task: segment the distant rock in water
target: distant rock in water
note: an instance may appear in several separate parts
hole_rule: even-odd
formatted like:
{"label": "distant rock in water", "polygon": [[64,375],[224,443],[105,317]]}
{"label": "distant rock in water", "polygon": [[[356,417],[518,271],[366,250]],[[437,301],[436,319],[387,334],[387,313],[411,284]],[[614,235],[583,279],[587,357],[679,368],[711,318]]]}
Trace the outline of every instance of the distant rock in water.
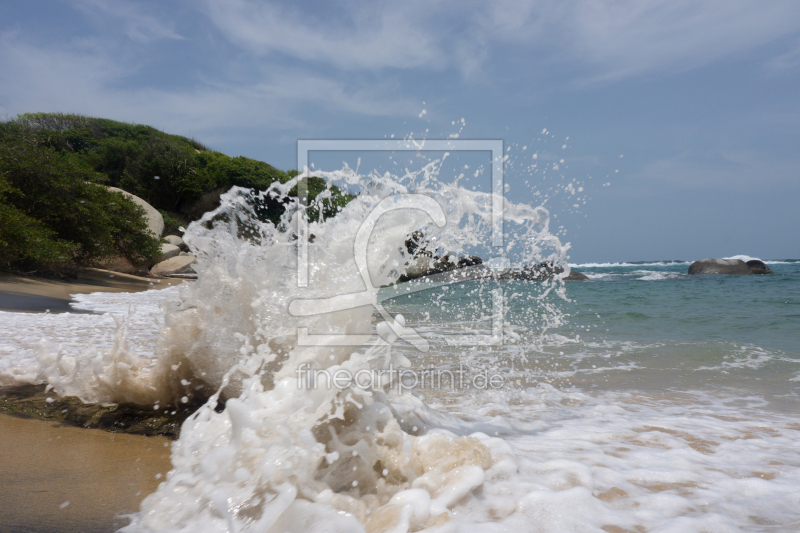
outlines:
{"label": "distant rock in water", "polygon": [[736,275],[767,274],[772,274],[773,272],[766,264],[759,260],[752,260],[745,262],[739,259],[715,259],[711,258],[693,262],[689,267],[688,275],[711,275],[715,274]]}
{"label": "distant rock in water", "polygon": [[[451,253],[439,256],[427,249],[423,232],[415,231],[405,243],[406,250],[411,256],[404,273],[397,282],[404,282],[423,278],[427,281],[434,282],[447,282],[490,279],[497,280],[516,280],[539,281],[549,280],[564,273],[564,268],[546,261],[538,264],[526,266],[521,269],[494,270],[484,264],[482,258],[475,256],[468,256],[458,257]],[[568,275],[562,279],[566,281],[586,281],[589,277],[572,269]]]}
{"label": "distant rock in water", "polygon": [[[515,279],[542,281],[552,279],[563,274],[564,268],[558,265],[554,265],[549,262],[546,261],[532,266],[527,266],[520,271],[514,273]],[[570,273],[562,279],[566,281],[585,281],[589,279],[587,276],[571,268]]]}
{"label": "distant rock in water", "polygon": [[759,260],[750,260],[745,263],[750,269],[752,274],[773,274],[774,272],[763,262]]}
{"label": "distant rock in water", "polygon": [[482,258],[475,256],[458,257],[451,253],[440,256],[426,249],[422,232],[416,231],[405,242],[406,249],[411,258],[407,264],[404,274],[397,280],[402,282],[433,275],[482,264]]}

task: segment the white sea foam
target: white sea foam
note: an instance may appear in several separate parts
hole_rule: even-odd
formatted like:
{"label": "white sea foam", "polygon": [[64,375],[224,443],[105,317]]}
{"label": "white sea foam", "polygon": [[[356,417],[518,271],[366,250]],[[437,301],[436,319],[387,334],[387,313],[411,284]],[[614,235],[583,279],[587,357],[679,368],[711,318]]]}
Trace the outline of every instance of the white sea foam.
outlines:
{"label": "white sea foam", "polygon": [[759,531],[764,523],[775,529],[789,529],[800,517],[797,488],[800,483],[800,463],[793,444],[800,435],[800,428],[792,416],[764,415],[758,398],[728,398],[700,393],[607,393],[596,395],[561,391],[545,386],[516,393],[486,393],[461,399],[457,404],[436,404],[437,408],[458,416],[490,420],[512,434],[503,437],[516,462],[488,472],[480,498],[470,498],[455,509],[463,523],[483,523],[483,528],[473,525],[463,530],[496,531],[498,526],[512,531]]}
{"label": "white sea foam", "polygon": [[769,260],[763,260],[759,258],[753,257],[746,255],[736,255],[734,256],[724,258],[727,259],[738,259],[747,262],[753,260],[761,261],[767,264],[792,264],[797,261],[791,261]]}
{"label": "white sea foam", "polygon": [[655,262],[632,263],[624,262],[589,263],[575,264],[571,264],[571,267],[578,268],[601,268],[624,267],[634,267],[657,266],[687,265],[691,262],[667,261],[657,261]]}
{"label": "white sea foam", "polygon": [[644,281],[657,281],[677,279],[686,277],[686,274],[682,273],[674,272],[652,271],[646,270],[638,270],[633,272],[633,274],[641,276],[637,280]]}
{"label": "white sea foam", "polygon": [[581,272],[585,275],[591,280],[604,280],[613,279],[619,277],[619,274],[611,273],[607,273],[585,272]]}
{"label": "white sea foam", "polygon": [[103,314],[69,313],[20,313],[0,312],[0,384],[37,383],[47,381],[44,372],[47,366],[42,358],[54,354],[60,354],[62,363],[66,365],[85,354],[111,350],[120,331],[120,324],[127,323],[126,351],[147,366],[155,361],[159,335],[164,324],[164,312],[163,303],[166,297],[177,294],[177,287],[133,293],[98,293],[74,295],[71,306],[77,309]]}

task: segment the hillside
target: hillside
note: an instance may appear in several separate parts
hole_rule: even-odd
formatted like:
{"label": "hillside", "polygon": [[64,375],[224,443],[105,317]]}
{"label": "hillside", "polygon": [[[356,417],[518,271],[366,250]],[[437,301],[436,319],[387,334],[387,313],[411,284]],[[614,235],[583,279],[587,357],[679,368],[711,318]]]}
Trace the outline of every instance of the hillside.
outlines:
{"label": "hillside", "polygon": [[[151,264],[158,256],[158,242],[146,233],[139,208],[122,196],[97,185],[114,186],[140,197],[162,212],[166,225],[166,233],[171,233],[216,206],[220,194],[234,186],[265,190],[276,180],[283,183],[297,175],[296,171],[285,172],[263,162],[241,156],[231,157],[208,148],[195,140],[163,132],[149,126],[125,123],[107,119],[55,113],[30,113],[0,124],[0,270],[57,271],[93,264],[110,256],[121,255],[138,264]],[[264,220],[278,221],[284,205],[270,200],[257,210]],[[332,201],[326,207],[326,216],[333,215],[347,200],[334,185]],[[312,199],[327,186],[322,178],[310,178],[309,195]]]}

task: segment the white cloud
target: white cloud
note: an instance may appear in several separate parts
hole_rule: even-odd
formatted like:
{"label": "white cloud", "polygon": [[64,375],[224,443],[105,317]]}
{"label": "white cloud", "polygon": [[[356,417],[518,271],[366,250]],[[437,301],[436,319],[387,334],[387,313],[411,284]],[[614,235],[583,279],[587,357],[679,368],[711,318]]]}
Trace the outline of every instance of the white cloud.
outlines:
{"label": "white cloud", "polygon": [[683,71],[751,49],[800,31],[800,3],[790,0],[755,2],[744,0],[630,0],[601,1],[595,0],[535,0],[526,2],[508,0],[504,2],[493,2],[483,24],[485,31],[495,30],[507,40],[542,50],[551,61],[566,61],[588,66],[591,72],[587,77],[596,80],[613,80],[648,72],[661,71]]}
{"label": "white cloud", "polygon": [[132,40],[142,43],[147,43],[161,39],[184,39],[175,31],[174,24],[167,20],[163,16],[153,12],[147,12],[143,6],[126,0],[75,0],[73,5],[101,26],[106,27],[110,24],[114,26],[120,26],[124,34]]}
{"label": "white cloud", "polygon": [[204,3],[206,12],[211,20],[230,41],[258,55],[265,55],[278,52],[301,60],[331,64],[346,70],[392,67],[403,68],[425,67],[442,68],[447,58],[438,45],[438,38],[430,28],[423,28],[421,20],[416,20],[414,15],[424,7],[413,2],[350,5],[350,11],[344,11],[341,16],[347,21],[329,19],[316,20],[299,10],[281,6],[271,2],[255,2],[247,0],[228,0],[224,2],[209,0]]}
{"label": "white cloud", "polygon": [[119,80],[135,73],[136,67],[102,45],[73,47],[45,47],[27,42],[16,33],[0,34],[0,115],[36,111],[70,112],[149,124],[174,133],[195,134],[225,130],[301,130],[315,123],[315,114],[344,112],[370,116],[410,115],[419,106],[415,101],[395,96],[382,85],[351,87],[341,82],[300,70],[284,69],[273,70],[248,83],[214,81],[196,84],[189,89],[133,88],[119,87]]}
{"label": "white cloud", "polygon": [[475,0],[424,2],[409,1],[387,4],[351,3],[335,4],[336,17],[316,17],[307,10],[259,0],[231,0],[224,2],[205,0],[204,11],[230,42],[259,56],[278,53],[302,60],[332,65],[345,70],[392,68],[458,69],[469,76],[503,52],[520,66],[530,63],[566,66],[572,73],[578,67],[580,81],[614,80],[650,72],[678,72],[701,66],[800,32],[800,3],[793,0],[777,0],[761,3],[744,0],[504,0],[489,3]]}

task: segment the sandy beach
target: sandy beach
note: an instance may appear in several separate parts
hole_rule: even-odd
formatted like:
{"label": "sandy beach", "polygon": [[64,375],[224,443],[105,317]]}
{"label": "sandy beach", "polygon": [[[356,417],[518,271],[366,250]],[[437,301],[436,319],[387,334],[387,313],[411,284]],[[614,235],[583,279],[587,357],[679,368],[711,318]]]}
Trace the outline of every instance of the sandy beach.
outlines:
{"label": "sandy beach", "polygon": [[[128,523],[121,515],[137,511],[141,500],[159,485],[158,474],[162,477],[169,469],[169,439],[162,437],[147,437],[80,428],[53,422],[20,418],[0,413],[0,525],[10,531],[30,533],[59,532],[105,532],[114,530]],[[0,275],[0,310],[18,312],[87,312],[70,308],[71,295],[98,292],[136,292],[176,285],[184,280],[163,278],[146,278],[97,269],[89,269],[82,272],[77,279],[52,279],[6,274]]]}
{"label": "sandy beach", "polygon": [[19,312],[82,312],[73,310],[69,305],[72,294],[86,294],[94,292],[136,292],[167,287],[179,284],[185,280],[170,278],[152,278],[142,277],[99,269],[84,269],[76,279],[56,279],[10,274],[0,274],[0,310]]}
{"label": "sandy beach", "polygon": [[26,419],[0,414],[0,529],[22,533],[85,533],[114,531],[128,522],[121,515],[138,511],[141,500],[157,488],[159,481],[170,468],[169,453],[169,439],[112,433],[62,425],[45,421]]}

